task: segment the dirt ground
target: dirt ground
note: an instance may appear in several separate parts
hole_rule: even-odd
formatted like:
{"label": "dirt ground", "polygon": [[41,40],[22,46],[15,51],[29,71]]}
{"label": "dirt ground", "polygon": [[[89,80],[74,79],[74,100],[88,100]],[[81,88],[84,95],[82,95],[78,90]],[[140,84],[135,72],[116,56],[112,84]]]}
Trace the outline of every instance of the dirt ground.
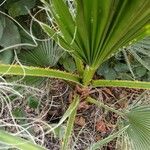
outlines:
{"label": "dirt ground", "polygon": [[[65,127],[65,123],[53,133],[49,131],[51,127],[58,123],[61,118],[71,102],[71,93],[73,92],[73,88],[63,81],[59,80],[52,79],[48,79],[40,86],[40,90],[32,89],[28,87],[24,88],[21,92],[23,96],[22,98],[18,97],[14,97],[13,100],[8,101],[4,101],[0,103],[1,110],[0,117],[0,127],[10,132],[16,133],[22,137],[27,138],[27,137],[33,141],[45,146],[49,150],[59,150],[60,148],[61,139],[63,138]],[[85,150],[90,144],[95,142],[108,136],[115,129],[118,118],[116,114],[107,111],[102,108],[99,108],[84,101],[81,101],[78,109],[76,118],[75,123],[74,131],[72,135],[71,146],[71,150]],[[135,101],[150,98],[149,91],[131,89],[123,88],[96,88],[91,95],[94,98],[108,105],[117,109],[128,108],[129,105]],[[39,102],[38,107],[35,109],[29,107],[28,102],[28,96],[34,96]],[[103,148],[103,150],[116,150],[116,139]],[[12,112],[17,108],[21,108],[21,112],[18,111],[17,118]]]}

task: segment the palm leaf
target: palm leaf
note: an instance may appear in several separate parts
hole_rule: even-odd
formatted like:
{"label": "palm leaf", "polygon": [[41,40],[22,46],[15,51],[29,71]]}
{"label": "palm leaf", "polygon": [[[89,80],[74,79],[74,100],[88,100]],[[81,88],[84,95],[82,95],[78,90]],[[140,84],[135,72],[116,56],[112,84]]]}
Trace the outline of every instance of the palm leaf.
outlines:
{"label": "palm leaf", "polygon": [[[147,69],[150,71],[150,60],[149,62],[150,58],[150,37],[147,37],[142,40],[126,48],[127,51],[133,55],[133,57]],[[144,57],[141,57],[142,56]]]}
{"label": "palm leaf", "polygon": [[74,55],[75,55],[91,67],[96,68],[115,53],[117,52],[120,47],[126,46],[135,39],[139,39],[149,33],[149,27],[148,23],[150,11],[149,7],[150,5],[150,0],[123,0],[125,1],[117,0],[111,0],[113,1],[108,0],[102,1],[104,0],[75,0],[76,4],[76,13],[75,18],[72,14],[67,6],[63,0],[51,0],[49,6],[49,11],[54,19],[56,26],[58,32],[54,35],[54,29],[50,27],[46,26],[42,23],[41,25],[48,34],[52,36],[61,45],[66,49],[70,51]]}
{"label": "palm leaf", "polygon": [[44,41],[43,40],[40,44],[39,42],[39,46],[34,49],[21,52],[19,56],[19,58],[24,65],[35,66],[48,67],[52,67],[56,65],[59,59],[62,55],[64,51],[52,40],[48,40]]}
{"label": "palm leaf", "polygon": [[[53,40],[48,39],[48,40],[43,41],[39,42],[39,45],[35,48],[31,50],[25,50],[21,52],[18,56],[18,57],[20,61],[23,65],[33,66],[42,67],[52,67],[56,65],[62,55],[63,55],[64,51],[64,50],[57,45]],[[21,81],[24,82],[25,84],[32,85],[39,85],[47,78],[37,77],[32,77],[26,76],[28,77],[23,77],[25,78]],[[17,76],[16,81],[18,78]]]}
{"label": "palm leaf", "polygon": [[131,111],[127,113],[127,118],[128,116],[129,122],[128,120],[129,127],[126,131],[129,139],[129,143],[132,148],[132,150],[149,150],[150,146],[150,106],[139,106],[141,107],[136,107],[131,110]]}

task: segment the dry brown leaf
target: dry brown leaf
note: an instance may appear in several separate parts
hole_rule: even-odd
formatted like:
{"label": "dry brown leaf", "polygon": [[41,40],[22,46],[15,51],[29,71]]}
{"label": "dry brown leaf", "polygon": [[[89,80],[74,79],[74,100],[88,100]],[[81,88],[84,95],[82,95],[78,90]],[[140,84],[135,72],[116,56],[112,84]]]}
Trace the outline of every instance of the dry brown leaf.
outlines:
{"label": "dry brown leaf", "polygon": [[113,93],[112,93],[110,89],[106,88],[104,88],[103,91],[113,97],[115,97]]}
{"label": "dry brown leaf", "polygon": [[85,117],[84,119],[81,115],[80,117],[76,117],[75,121],[75,125],[76,124],[80,126],[84,126],[86,122],[85,119]]}
{"label": "dry brown leaf", "polygon": [[81,101],[78,107],[78,110],[84,109],[86,109],[84,110],[89,109],[90,105],[87,105],[89,104],[85,101],[82,102]]}
{"label": "dry brown leaf", "polygon": [[96,130],[100,132],[106,133],[107,129],[107,127],[104,121],[101,120],[97,122],[96,126]]}
{"label": "dry brown leaf", "polygon": [[97,141],[101,140],[102,139],[100,135],[97,135],[95,139]]}

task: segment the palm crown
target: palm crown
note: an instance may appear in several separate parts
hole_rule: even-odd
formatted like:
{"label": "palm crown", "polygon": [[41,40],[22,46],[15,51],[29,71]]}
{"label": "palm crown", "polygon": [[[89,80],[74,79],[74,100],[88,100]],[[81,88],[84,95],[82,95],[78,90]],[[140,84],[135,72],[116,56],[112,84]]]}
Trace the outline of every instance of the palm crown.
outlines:
{"label": "palm crown", "polygon": [[65,49],[69,51],[80,59],[86,64],[93,68],[97,68],[100,65],[106,60],[118,51],[120,47],[126,46],[137,40],[142,37],[148,35],[150,31],[150,27],[148,24],[148,20],[150,12],[149,8],[150,4],[149,0],[126,0],[122,1],[114,0],[81,0],[74,0],[72,3],[75,10],[75,14],[74,17],[70,11],[69,11],[68,7],[63,0],[51,0],[49,4],[45,3],[49,8],[50,16],[52,16],[55,24],[55,29],[41,24],[45,31],[49,34]]}

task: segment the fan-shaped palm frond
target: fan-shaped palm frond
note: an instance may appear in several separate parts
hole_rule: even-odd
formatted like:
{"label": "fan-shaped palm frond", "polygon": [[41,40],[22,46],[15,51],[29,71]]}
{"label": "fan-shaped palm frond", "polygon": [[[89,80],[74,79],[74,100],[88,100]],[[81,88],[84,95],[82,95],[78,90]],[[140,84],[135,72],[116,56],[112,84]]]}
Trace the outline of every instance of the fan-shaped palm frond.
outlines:
{"label": "fan-shaped palm frond", "polygon": [[26,65],[38,66],[45,67],[51,67],[55,65],[56,65],[56,64],[61,56],[62,56],[63,52],[64,52],[62,48],[61,48],[52,40],[45,40],[47,41],[42,41],[39,45],[39,46],[32,50],[30,50],[20,53],[19,57],[22,63]]}
{"label": "fan-shaped palm frond", "polygon": [[139,64],[140,62],[144,67],[150,71],[150,37],[147,37],[142,40],[126,48],[126,50],[130,52],[134,57],[138,62],[139,60]]}
{"label": "fan-shaped palm frond", "polygon": [[139,106],[141,107],[136,107],[131,110],[127,114],[127,116],[129,120],[129,125],[130,125],[126,131],[128,139],[129,139],[127,144],[131,146],[131,150],[149,150],[150,148],[150,106]]}
{"label": "fan-shaped palm frond", "polygon": [[126,46],[134,40],[142,37],[149,33],[150,27],[148,23],[150,11],[149,7],[150,5],[150,0],[123,0],[125,1],[117,0],[84,0],[74,0],[75,5],[76,7],[75,16],[72,16],[72,12],[69,11],[68,6],[63,0],[50,0],[50,4],[44,2],[48,8],[49,6],[49,11],[53,19],[53,26],[51,27],[43,23],[40,23],[43,29],[59,43],[63,47],[71,52],[79,58],[84,62],[91,67],[96,68],[115,53],[118,52],[118,49],[124,46]]}

